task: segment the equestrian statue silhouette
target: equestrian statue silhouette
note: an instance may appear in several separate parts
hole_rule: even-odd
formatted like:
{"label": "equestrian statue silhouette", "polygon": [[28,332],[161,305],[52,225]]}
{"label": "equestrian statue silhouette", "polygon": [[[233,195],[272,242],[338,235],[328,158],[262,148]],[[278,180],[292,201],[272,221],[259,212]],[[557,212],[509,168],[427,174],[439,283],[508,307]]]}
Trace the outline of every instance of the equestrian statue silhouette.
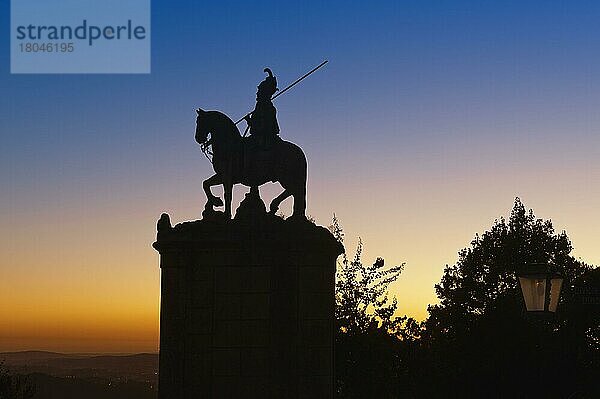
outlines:
{"label": "equestrian statue silhouette", "polygon": [[[233,185],[240,183],[250,187],[249,197],[259,199],[258,187],[267,182],[279,182],[284,191],[271,201],[268,211],[273,214],[277,212],[282,201],[292,195],[294,201],[292,218],[305,219],[306,199],[307,164],[305,155],[300,147],[279,137],[279,127],[276,117],[276,110],[272,102],[272,96],[277,90],[277,82],[270,69],[264,68],[268,75],[258,87],[256,108],[242,119],[247,121],[250,137],[242,136],[235,123],[226,115],[218,111],[207,111],[197,108],[196,132],[194,137],[206,153],[211,146],[212,162],[215,174],[202,183],[207,199],[203,215],[206,216],[217,213],[213,207],[225,206],[224,216],[230,220],[232,213],[231,205]],[[224,202],[211,192],[211,187],[222,184],[224,188]]]}

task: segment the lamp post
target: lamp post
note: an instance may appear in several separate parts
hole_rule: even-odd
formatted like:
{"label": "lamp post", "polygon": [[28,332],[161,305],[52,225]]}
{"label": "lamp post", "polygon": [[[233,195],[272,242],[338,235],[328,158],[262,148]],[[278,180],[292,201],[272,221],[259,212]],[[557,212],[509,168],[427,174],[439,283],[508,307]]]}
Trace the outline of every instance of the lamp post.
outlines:
{"label": "lamp post", "polygon": [[519,282],[525,303],[526,309],[528,313],[533,313],[550,314],[556,312],[557,307],[562,287],[563,279],[560,275],[550,270],[547,264],[535,263],[537,264],[529,264],[524,266],[522,271],[518,274]]}
{"label": "lamp post", "polygon": [[524,265],[517,275],[525,304],[526,309],[528,314],[532,314],[538,316],[547,316],[540,319],[536,318],[539,322],[543,321],[541,328],[538,332],[537,352],[535,356],[535,362],[538,366],[538,372],[539,386],[547,388],[545,376],[547,360],[550,356],[548,351],[545,331],[546,327],[547,317],[552,315],[556,312],[563,282],[563,278],[551,269],[548,264],[538,263]]}

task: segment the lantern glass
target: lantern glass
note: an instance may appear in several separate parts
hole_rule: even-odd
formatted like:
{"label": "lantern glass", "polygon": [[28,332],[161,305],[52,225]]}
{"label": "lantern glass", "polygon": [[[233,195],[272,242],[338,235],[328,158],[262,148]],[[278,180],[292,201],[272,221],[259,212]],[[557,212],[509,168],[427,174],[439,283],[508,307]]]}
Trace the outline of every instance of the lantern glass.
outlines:
{"label": "lantern glass", "polygon": [[556,312],[563,280],[562,278],[558,277],[554,277],[550,279],[550,297],[548,310],[551,312]]}
{"label": "lantern glass", "polygon": [[521,288],[527,311],[544,311],[546,291],[546,279],[537,277],[524,276],[519,278]]}

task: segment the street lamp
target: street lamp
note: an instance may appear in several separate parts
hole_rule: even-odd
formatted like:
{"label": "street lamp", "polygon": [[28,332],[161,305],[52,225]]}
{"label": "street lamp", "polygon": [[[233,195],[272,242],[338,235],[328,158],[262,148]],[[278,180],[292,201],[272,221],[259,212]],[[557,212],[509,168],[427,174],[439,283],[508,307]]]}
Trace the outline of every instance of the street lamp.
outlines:
{"label": "street lamp", "polygon": [[563,278],[558,274],[551,271],[547,264],[527,264],[518,276],[519,281],[526,307],[528,312],[545,313],[552,313],[556,312],[563,281]]}

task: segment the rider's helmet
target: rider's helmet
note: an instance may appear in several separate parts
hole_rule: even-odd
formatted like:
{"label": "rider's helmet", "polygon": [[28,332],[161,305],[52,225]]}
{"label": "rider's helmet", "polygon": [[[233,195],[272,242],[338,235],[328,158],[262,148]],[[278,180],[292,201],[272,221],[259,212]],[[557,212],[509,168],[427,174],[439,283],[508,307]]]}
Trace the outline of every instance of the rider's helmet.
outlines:
{"label": "rider's helmet", "polygon": [[278,90],[277,85],[277,81],[271,70],[268,68],[263,69],[268,75],[258,86],[257,95],[257,99],[271,99],[272,95]]}

